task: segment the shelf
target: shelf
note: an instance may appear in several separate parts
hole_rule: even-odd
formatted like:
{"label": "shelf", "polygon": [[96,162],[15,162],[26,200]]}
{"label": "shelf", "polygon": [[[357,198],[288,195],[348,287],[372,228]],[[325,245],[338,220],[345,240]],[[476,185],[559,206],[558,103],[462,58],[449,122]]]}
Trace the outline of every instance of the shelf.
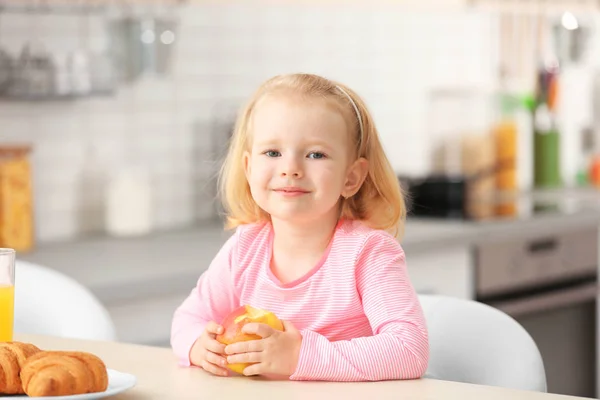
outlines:
{"label": "shelf", "polygon": [[14,95],[0,94],[0,102],[59,102],[72,101],[91,98],[106,97],[111,97],[116,95],[117,90],[98,90],[82,94],[72,94],[58,95],[54,94],[42,95]]}
{"label": "shelf", "polygon": [[76,15],[105,14],[112,11],[121,11],[133,9],[178,6],[187,2],[187,0],[153,0],[149,1],[137,0],[0,0],[0,14],[6,13],[21,14],[40,14],[63,15]]}

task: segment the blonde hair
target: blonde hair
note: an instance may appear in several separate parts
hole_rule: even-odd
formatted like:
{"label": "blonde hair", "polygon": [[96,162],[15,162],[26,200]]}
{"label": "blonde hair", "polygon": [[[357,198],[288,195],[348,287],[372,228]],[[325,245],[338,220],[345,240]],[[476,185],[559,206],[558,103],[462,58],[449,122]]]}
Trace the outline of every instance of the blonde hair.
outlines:
{"label": "blonde hair", "polygon": [[[346,199],[342,198],[341,218],[361,221],[371,228],[385,230],[399,238],[403,233],[406,208],[399,181],[384,152],[372,117],[362,99],[351,89],[341,84],[313,74],[289,74],[272,77],[260,86],[238,117],[225,160],[222,167],[219,182],[221,198],[226,215],[226,227],[230,229],[245,224],[270,220],[269,214],[262,210],[253,199],[242,162],[244,152],[250,148],[250,127],[252,114],[259,100],[270,93],[288,90],[303,96],[328,100],[339,108],[351,128],[355,156],[364,158],[369,162],[368,173],[363,184],[355,195]],[[356,108],[361,115],[357,117]]]}

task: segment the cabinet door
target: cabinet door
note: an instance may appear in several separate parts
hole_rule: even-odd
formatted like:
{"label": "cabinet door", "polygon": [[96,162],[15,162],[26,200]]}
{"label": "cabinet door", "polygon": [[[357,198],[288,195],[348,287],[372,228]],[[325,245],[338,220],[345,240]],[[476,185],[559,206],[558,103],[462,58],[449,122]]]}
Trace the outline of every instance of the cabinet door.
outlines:
{"label": "cabinet door", "polygon": [[459,246],[437,249],[433,249],[429,252],[419,252],[411,253],[410,249],[406,249],[406,259],[408,271],[413,285],[419,294],[434,294],[451,296],[466,299],[475,299],[474,280],[471,252],[468,246]]}

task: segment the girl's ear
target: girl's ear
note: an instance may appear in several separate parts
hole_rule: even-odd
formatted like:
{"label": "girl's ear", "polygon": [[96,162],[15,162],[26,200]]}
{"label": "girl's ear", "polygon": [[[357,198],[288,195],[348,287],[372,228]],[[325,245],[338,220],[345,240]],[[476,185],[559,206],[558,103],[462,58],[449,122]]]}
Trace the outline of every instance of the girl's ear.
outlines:
{"label": "girl's ear", "polygon": [[246,179],[249,179],[250,169],[250,153],[247,151],[245,151],[243,155],[243,166]]}
{"label": "girl's ear", "polygon": [[364,158],[360,157],[350,167],[348,171],[345,184],[342,192],[342,196],[346,198],[350,197],[357,193],[360,189],[363,183],[367,176],[369,167],[368,161]]}

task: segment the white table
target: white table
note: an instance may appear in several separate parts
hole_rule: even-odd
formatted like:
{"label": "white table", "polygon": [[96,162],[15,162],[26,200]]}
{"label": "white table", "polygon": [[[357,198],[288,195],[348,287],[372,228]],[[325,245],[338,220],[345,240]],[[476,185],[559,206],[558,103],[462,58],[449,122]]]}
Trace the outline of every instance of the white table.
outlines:
{"label": "white table", "polygon": [[102,358],[109,368],[135,375],[137,379],[137,386],[109,399],[114,400],[174,400],[197,399],[226,400],[264,400],[268,399],[291,400],[299,399],[330,400],[339,399],[374,400],[391,399],[414,400],[433,400],[437,399],[458,400],[507,400],[547,400],[576,399],[576,397],[564,396],[445,381],[426,379],[406,381],[393,381],[354,383],[269,381],[258,378],[238,377],[215,377],[197,368],[185,368],[179,367],[170,349],[112,342],[98,342],[33,335],[17,334],[15,340],[32,343],[44,350],[75,350],[92,352]]}

